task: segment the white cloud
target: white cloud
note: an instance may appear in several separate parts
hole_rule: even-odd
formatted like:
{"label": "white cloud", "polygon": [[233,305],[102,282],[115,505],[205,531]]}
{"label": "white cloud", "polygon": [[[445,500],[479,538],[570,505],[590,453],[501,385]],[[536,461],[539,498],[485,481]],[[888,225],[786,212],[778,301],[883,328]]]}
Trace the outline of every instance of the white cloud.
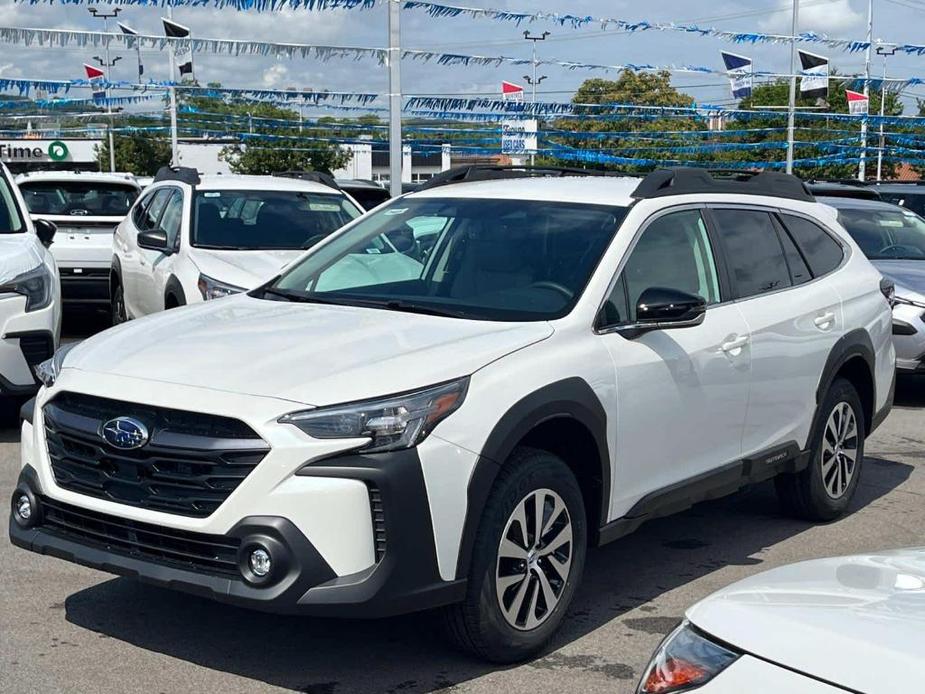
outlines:
{"label": "white cloud", "polygon": [[289,79],[289,70],[283,63],[276,63],[263,73],[262,83],[265,88],[272,89],[282,88],[289,85],[286,84]]}
{"label": "white cloud", "polygon": [[[799,11],[799,31],[814,31],[828,34],[834,37],[839,37],[846,32],[854,31],[854,35],[859,35],[859,30],[865,29],[866,17],[863,11],[855,8],[850,0],[832,0],[828,2],[808,2],[804,0]],[[792,25],[791,12],[776,12],[759,24],[759,29],[769,33],[790,33]],[[792,6],[792,2],[788,0],[778,4],[789,10]]]}

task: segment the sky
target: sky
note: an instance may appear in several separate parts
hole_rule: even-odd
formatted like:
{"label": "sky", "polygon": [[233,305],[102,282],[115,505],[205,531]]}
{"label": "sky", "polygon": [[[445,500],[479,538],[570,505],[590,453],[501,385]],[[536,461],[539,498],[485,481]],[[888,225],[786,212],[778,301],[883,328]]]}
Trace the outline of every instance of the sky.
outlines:
{"label": "sky", "polygon": [[[402,12],[402,47],[459,53],[529,57],[531,48],[522,31],[552,34],[537,46],[541,58],[600,63],[696,64],[722,69],[721,49],[753,56],[756,70],[789,71],[789,47],[784,45],[739,46],[718,40],[673,32],[623,33],[590,25],[578,30],[539,22],[524,25],[465,17],[436,19],[419,10]],[[261,13],[209,8],[175,8],[174,20],[191,28],[194,36],[379,47],[387,45],[387,9],[380,0],[372,10],[303,10]],[[544,11],[663,22],[694,23],[726,30],[790,33],[791,0],[713,0],[709,2],[666,0],[461,0],[453,4],[518,11]],[[227,87],[284,89],[289,87],[384,93],[388,92],[387,70],[372,60],[312,60],[263,57],[232,57],[195,54],[196,75],[201,83],[216,81]],[[444,66],[404,61],[402,71],[404,95],[496,96],[502,79],[522,84],[529,67]],[[0,46],[0,76],[39,79],[71,79],[84,77],[81,65],[101,53],[94,49],[58,49]],[[801,0],[800,32],[810,30],[840,38],[865,38],[868,0]],[[22,4],[0,0],[0,26],[102,30],[103,22],[90,16],[86,5]],[[925,19],[925,0],[874,0],[874,37],[893,42],[925,43],[921,28]],[[548,77],[540,85],[538,100],[567,101],[586,77],[617,78],[615,73],[573,71],[546,65],[539,70]],[[676,75],[673,83],[703,104],[731,103],[727,81],[720,75]],[[126,6],[118,18],[142,33],[161,34],[161,8]],[[897,56],[889,58],[888,75],[898,77],[925,77],[925,57]],[[863,72],[864,55],[807,47],[830,57],[834,68],[842,72]],[[168,79],[167,54],[155,51],[143,53],[147,78]],[[114,80],[135,78],[135,51],[113,52],[124,56],[111,75]],[[915,96],[925,97],[925,87],[917,87],[906,96],[907,112],[914,110]],[[882,72],[881,58],[874,56],[874,75]],[[114,7],[103,3],[100,8],[109,11]]]}

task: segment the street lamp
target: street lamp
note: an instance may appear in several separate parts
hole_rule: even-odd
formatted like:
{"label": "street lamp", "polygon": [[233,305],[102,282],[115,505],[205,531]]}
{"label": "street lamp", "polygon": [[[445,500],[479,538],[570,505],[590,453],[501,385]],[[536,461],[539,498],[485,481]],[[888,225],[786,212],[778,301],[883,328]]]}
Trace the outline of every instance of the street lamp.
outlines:
{"label": "street lamp", "polygon": [[883,56],[883,69],[881,87],[881,93],[879,139],[879,143],[877,163],[877,171],[876,178],[879,183],[882,179],[882,168],[883,154],[885,146],[884,125],[886,94],[887,62],[887,57],[892,56],[899,50],[895,47],[887,48],[883,46],[878,46],[876,50],[877,55]]}
{"label": "street lamp", "polygon": [[[117,7],[108,13],[99,11],[98,7],[88,7],[89,13],[95,18],[103,20],[105,32],[109,34],[109,19],[115,18],[121,13],[121,8]],[[109,127],[108,138],[110,161],[110,171],[115,173],[115,157],[114,146],[112,112],[111,105],[107,104],[107,111],[109,118]],[[110,61],[109,42],[105,47],[105,60],[95,56],[94,57],[99,63],[107,68],[112,68],[121,58],[117,56],[115,60]],[[106,75],[107,81],[114,81],[111,72]],[[107,101],[111,91],[107,87],[106,91]]]}

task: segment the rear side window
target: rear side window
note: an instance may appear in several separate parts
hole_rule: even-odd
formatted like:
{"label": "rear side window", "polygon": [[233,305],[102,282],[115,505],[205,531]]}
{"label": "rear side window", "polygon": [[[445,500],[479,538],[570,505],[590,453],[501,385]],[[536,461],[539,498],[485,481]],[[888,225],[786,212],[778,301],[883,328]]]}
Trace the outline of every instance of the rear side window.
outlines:
{"label": "rear side window", "polygon": [[756,210],[721,209],[712,211],[726,251],[727,261],[739,298],[745,298],[785,288],[792,284],[782,245],[769,213]]}
{"label": "rear side window", "polygon": [[801,253],[788,233],[782,232],[780,235],[780,239],[783,246],[793,285],[799,285],[810,281],[813,277]]}
{"label": "rear side window", "polygon": [[818,225],[804,218],[783,214],[781,218],[784,225],[798,245],[812,272],[816,277],[829,273],[840,265],[844,256],[844,251],[841,245],[836,241],[823,229]]}

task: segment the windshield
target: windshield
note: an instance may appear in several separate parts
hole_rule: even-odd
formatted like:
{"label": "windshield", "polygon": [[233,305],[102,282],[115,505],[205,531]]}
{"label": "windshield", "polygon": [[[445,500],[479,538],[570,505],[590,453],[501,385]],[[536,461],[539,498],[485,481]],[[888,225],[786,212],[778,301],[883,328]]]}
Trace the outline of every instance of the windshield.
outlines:
{"label": "windshield", "polygon": [[303,249],[311,246],[361,214],[360,210],[342,195],[286,191],[223,190],[219,191],[198,191],[195,196],[195,214],[192,232],[192,245],[201,248],[237,250],[279,249]]}
{"label": "windshield", "polygon": [[7,177],[0,170],[0,233],[16,233],[24,231],[24,223],[14,197]]}
{"label": "windshield", "polygon": [[925,220],[912,212],[900,209],[873,208],[869,209],[839,209],[839,220],[869,259],[874,260],[901,259],[925,259]]}
{"label": "windshield", "polygon": [[25,181],[19,186],[30,213],[50,215],[109,216],[124,217],[139,194],[137,188],[128,184],[75,181]]}
{"label": "windshield", "polygon": [[345,304],[486,320],[528,321],[553,319],[566,315],[577,300],[626,213],[623,207],[554,202],[482,199],[410,198],[400,199],[371,214],[291,268],[263,293],[266,298]]}

